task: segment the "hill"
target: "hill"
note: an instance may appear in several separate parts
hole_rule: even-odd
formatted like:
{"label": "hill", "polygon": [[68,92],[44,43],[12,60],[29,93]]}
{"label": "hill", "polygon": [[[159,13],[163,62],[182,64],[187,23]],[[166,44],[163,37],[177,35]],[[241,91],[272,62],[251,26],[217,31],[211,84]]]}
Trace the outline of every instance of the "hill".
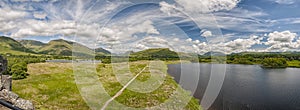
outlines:
{"label": "hill", "polygon": [[43,46],[48,45],[44,43],[39,41],[31,40],[20,40],[19,42],[25,47],[36,52],[38,52]]}
{"label": "hill", "polygon": [[43,54],[56,55],[68,56],[72,56],[74,49],[74,53],[79,53],[83,55],[85,54],[90,55],[92,55],[93,51],[89,48],[85,46],[78,43],[73,42],[61,39],[57,39],[59,40],[53,40],[49,42],[49,43],[42,47],[40,49],[39,53]]}
{"label": "hill", "polygon": [[110,55],[111,53],[111,52],[102,48],[96,48],[95,51],[96,54],[99,55]]}
{"label": "hill", "polygon": [[217,52],[212,51],[208,52],[202,55],[205,56],[225,56],[226,54],[221,52]]}
{"label": "hill", "polygon": [[9,53],[12,54],[23,54],[21,55],[30,54],[34,54],[36,53],[31,50],[25,47],[20,43],[17,41],[13,39],[8,37],[0,36],[0,52],[1,54],[5,54]]}
{"label": "hill", "polygon": [[[53,40],[47,43],[43,43],[39,41],[31,40],[24,40],[18,41],[25,47],[37,53],[43,54],[54,55],[72,56],[73,52],[75,56],[84,56],[88,55],[89,56],[94,54],[94,53],[93,49],[91,49],[83,45],[78,43],[65,40],[61,39],[56,39],[58,40]],[[110,53],[110,52],[102,48],[99,48],[95,49],[95,54],[104,55],[109,55]]]}
{"label": "hill", "polygon": [[171,49],[165,48],[155,48],[153,49],[149,49],[137,52],[131,54],[132,57],[149,58],[178,58],[178,54],[176,52],[169,50]]}

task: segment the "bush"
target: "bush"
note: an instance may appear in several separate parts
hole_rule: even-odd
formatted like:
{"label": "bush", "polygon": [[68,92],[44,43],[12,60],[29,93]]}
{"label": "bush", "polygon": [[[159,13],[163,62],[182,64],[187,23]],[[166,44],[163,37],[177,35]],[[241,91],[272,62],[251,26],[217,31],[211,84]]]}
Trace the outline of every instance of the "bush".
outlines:
{"label": "bush", "polygon": [[11,75],[14,80],[19,79],[23,79],[27,77],[28,76],[27,71],[27,64],[34,63],[45,62],[46,59],[51,59],[50,57],[44,56],[39,56],[23,55],[8,55],[10,56],[6,56],[8,61],[7,69],[6,70],[3,74],[6,75]]}
{"label": "bush", "polygon": [[269,68],[284,68],[288,67],[288,65],[286,59],[282,58],[265,58],[262,62],[262,67]]}
{"label": "bush", "polygon": [[24,79],[28,76],[27,71],[27,64],[25,62],[22,62],[14,64],[13,65],[11,68],[10,73],[12,75],[12,79]]}

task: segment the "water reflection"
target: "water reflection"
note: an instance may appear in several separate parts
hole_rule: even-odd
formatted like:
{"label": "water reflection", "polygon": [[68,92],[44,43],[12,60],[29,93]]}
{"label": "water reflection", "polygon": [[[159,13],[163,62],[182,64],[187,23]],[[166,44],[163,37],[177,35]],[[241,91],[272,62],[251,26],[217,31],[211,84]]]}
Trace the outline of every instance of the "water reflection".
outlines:
{"label": "water reflection", "polygon": [[[279,69],[263,69],[256,65],[230,65],[230,64],[226,66],[226,74],[224,83],[222,87],[221,92],[214,103],[208,110],[300,110],[300,69],[295,68]],[[200,67],[200,74],[199,78],[198,87],[194,95],[197,98],[202,100],[211,75],[211,64],[198,64]],[[168,72],[174,77],[177,82],[181,81],[180,80],[180,75],[184,75],[186,77],[193,78],[197,72],[193,71],[193,67],[195,64],[174,64],[168,66],[169,68]],[[188,84],[193,82],[186,82],[181,84],[185,89],[189,90],[191,88]],[[187,70],[191,71],[185,71],[181,74],[180,74],[182,65]]]}

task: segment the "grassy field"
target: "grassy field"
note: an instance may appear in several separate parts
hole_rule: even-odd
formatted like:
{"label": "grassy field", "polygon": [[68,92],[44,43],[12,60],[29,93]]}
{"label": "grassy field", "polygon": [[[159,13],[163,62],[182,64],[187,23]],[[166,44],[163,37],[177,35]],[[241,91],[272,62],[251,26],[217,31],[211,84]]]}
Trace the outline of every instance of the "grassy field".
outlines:
{"label": "grassy field", "polygon": [[[31,75],[26,79],[13,81],[13,91],[20,95],[20,97],[33,101],[37,109],[46,110],[87,110],[89,108],[82,97],[75,83],[72,64],[64,63],[39,63],[37,64],[30,64],[28,67],[28,73]],[[134,108],[166,109],[180,109],[180,106],[187,105],[183,102],[188,102],[187,106],[183,107],[186,109],[195,110],[200,109],[200,107],[197,100],[191,97],[189,93],[178,86],[171,76],[166,73],[167,68],[165,63],[159,63],[149,64],[149,62],[141,61],[143,62],[133,62],[128,70],[124,68],[122,70],[121,66],[117,66],[121,72],[118,73],[125,75],[123,82],[128,81],[129,77],[125,78],[126,76],[136,74],[147,65],[150,65],[136,80],[133,84],[126,89],[120,96],[116,98],[116,102],[120,103],[123,105]],[[113,74],[112,68],[116,67],[111,64],[98,64],[97,69],[99,78],[106,92],[111,96],[115,95],[123,86],[116,78],[115,74]],[[157,87],[141,87],[137,86],[139,83],[157,85]],[[119,107],[113,103],[106,109],[115,109]],[[146,93],[135,92],[136,91],[150,92]],[[159,78],[164,75],[163,79]],[[150,83],[145,83],[150,80]],[[132,71],[128,73],[125,71]],[[167,99],[172,99],[171,101]]]}
{"label": "grassy field", "polygon": [[72,69],[72,64],[52,63],[41,63],[37,64],[32,64],[28,65],[28,71],[30,75],[29,77],[23,80],[13,80],[13,91],[20,95],[20,97],[33,101],[33,102],[36,107],[36,109],[47,110],[85,110],[89,109],[80,95],[80,94],[74,81]]}
{"label": "grassy field", "polygon": [[300,68],[300,61],[296,60],[292,61],[289,61],[287,62],[289,67],[293,67]]}
{"label": "grassy field", "polygon": [[[164,62],[158,63],[160,62],[152,62],[152,64],[148,64],[151,62],[142,61],[144,62],[134,62],[129,64],[131,68],[127,68],[128,70],[123,69],[119,70],[115,70],[115,67],[120,68],[126,68],[126,64],[116,64],[112,65],[110,64],[106,64],[99,65],[97,69],[99,74],[100,79],[104,87],[108,93],[112,96],[118,92],[122,87],[122,82],[127,82],[130,78],[125,78],[131,75],[135,75],[140,70],[148,65],[150,65],[141,75],[137,77],[136,84],[131,84],[134,86],[129,86],[120,96],[116,98],[116,101],[130,107],[137,108],[165,109],[172,109],[176,110],[184,108],[190,110],[199,110],[200,107],[196,99],[191,97],[189,93],[178,86],[178,84],[174,81],[172,77],[167,74],[167,67]],[[159,79],[160,75],[165,75],[163,79]],[[125,79],[125,81],[118,81],[118,79]],[[113,67],[116,73],[113,73],[112,69]],[[122,77],[117,78],[116,75],[117,74]],[[154,86],[156,85],[161,85],[158,87]],[[148,83],[145,81],[150,81]],[[170,63],[172,62],[167,62]],[[151,70],[151,75],[150,73]]]}

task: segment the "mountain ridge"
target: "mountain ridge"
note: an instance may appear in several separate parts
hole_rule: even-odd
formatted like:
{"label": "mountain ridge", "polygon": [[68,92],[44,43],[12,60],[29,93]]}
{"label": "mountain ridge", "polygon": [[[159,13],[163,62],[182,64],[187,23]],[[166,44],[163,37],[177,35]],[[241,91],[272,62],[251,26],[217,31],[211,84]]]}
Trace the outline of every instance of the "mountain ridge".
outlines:
{"label": "mountain ridge", "polygon": [[[97,55],[109,55],[110,53],[109,51],[103,48],[96,48],[95,50],[76,42],[74,42],[62,39],[58,39],[52,40],[47,43],[45,43],[35,40],[20,40],[18,41],[10,37],[0,36],[0,53],[5,54],[9,53],[12,54],[18,54],[22,55],[27,54],[38,54],[53,55],[72,56],[74,52],[75,53],[79,53],[81,55],[91,55],[95,53]],[[73,49],[76,48],[76,50]]]}

